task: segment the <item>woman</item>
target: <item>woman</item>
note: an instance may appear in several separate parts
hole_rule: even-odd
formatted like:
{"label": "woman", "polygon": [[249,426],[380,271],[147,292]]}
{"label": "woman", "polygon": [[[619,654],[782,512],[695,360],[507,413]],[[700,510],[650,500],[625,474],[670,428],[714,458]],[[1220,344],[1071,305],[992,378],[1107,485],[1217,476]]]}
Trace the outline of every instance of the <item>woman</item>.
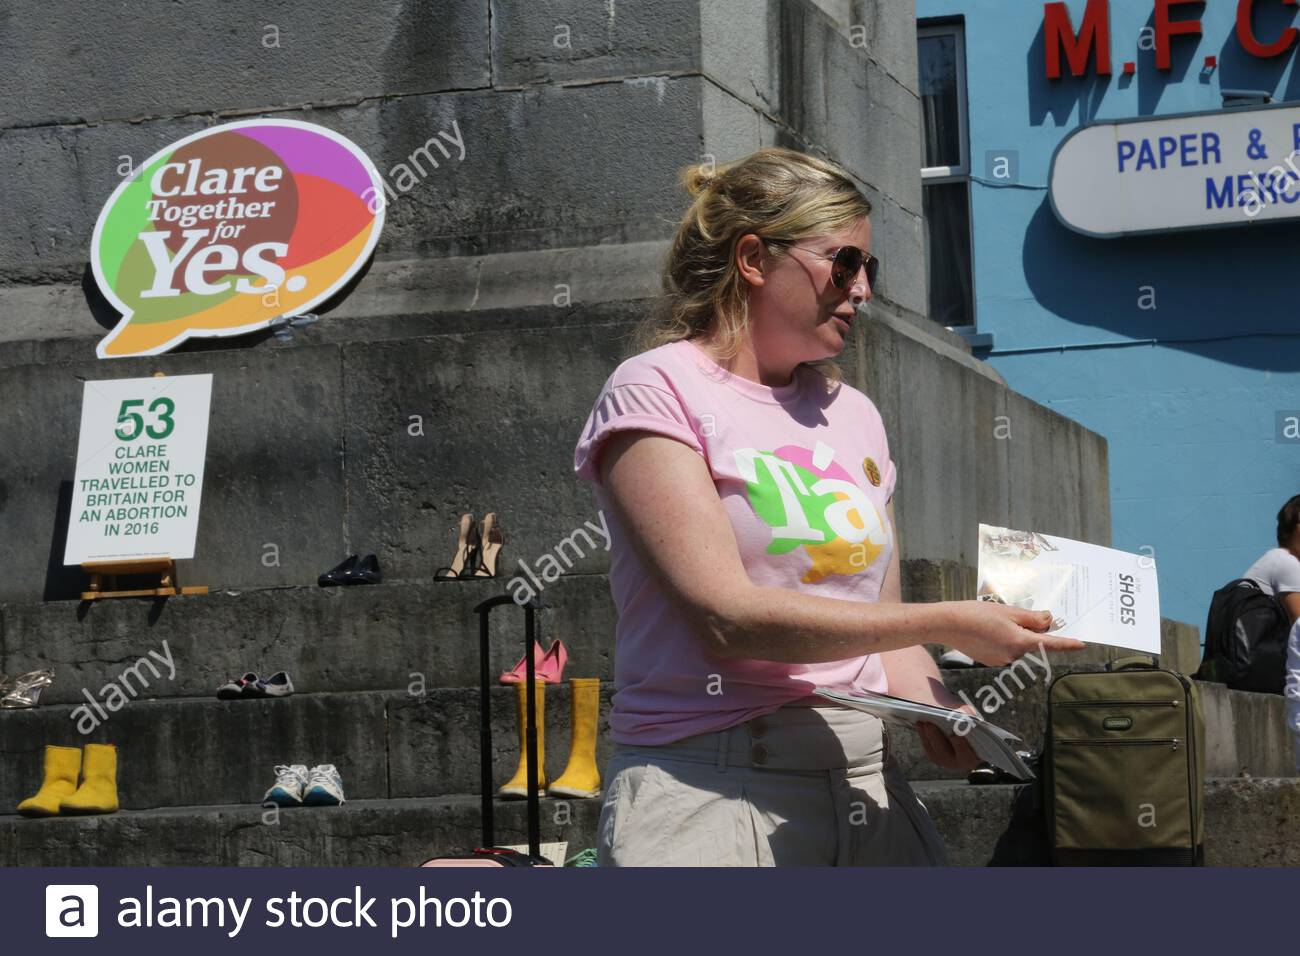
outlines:
{"label": "woman", "polygon": [[1300,494],[1289,499],[1278,512],[1276,527],[1277,547],[1266,551],[1242,576],[1251,579],[1266,593],[1277,598],[1286,610],[1293,625],[1300,616]]}
{"label": "woman", "polygon": [[[939,864],[946,860],[934,826],[889,757],[887,736],[879,719],[810,696],[814,688],[867,689],[958,708],[922,643],[946,642],[993,666],[1007,663],[1042,644],[1048,650],[1078,649],[1079,641],[1044,636],[1051,615],[975,601],[903,606],[891,500],[897,478],[880,416],[869,398],[842,382],[828,361],[841,352],[875,276],[868,202],[841,168],[792,151],[767,148],[713,173],[704,165],[687,170],[682,181],[694,199],[677,232],[666,267],[667,312],[650,331],[647,350],[620,364],[602,389],[575,452],[576,473],[592,482],[612,535],[610,586],[619,614],[611,730],[615,743],[598,837],[598,865],[808,865]],[[926,724],[922,737],[927,756],[941,766],[971,769],[978,763],[969,745]]]}
{"label": "woman", "polygon": [[1287,612],[1291,626],[1289,634],[1284,691],[1287,727],[1292,736],[1296,768],[1300,772],[1300,494],[1289,499],[1278,512],[1276,530],[1277,547],[1269,550],[1246,571],[1243,577],[1252,579],[1268,594],[1276,597]]}

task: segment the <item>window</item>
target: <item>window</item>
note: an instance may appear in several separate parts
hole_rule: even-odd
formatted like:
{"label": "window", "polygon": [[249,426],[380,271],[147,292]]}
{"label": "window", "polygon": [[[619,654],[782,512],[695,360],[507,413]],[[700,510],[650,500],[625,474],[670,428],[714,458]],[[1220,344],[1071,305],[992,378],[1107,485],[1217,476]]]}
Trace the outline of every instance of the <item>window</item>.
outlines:
{"label": "window", "polygon": [[973,330],[975,323],[972,268],[970,204],[970,165],[968,152],[966,78],[962,25],[958,23],[941,23],[918,28],[918,57],[923,157],[923,210],[930,317],[946,327]]}

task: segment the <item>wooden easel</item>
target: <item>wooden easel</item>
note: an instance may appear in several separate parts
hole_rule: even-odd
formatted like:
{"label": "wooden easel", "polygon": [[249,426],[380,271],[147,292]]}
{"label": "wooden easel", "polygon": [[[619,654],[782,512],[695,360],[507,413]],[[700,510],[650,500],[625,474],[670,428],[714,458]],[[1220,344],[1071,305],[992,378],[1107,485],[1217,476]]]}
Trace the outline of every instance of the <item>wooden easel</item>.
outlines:
{"label": "wooden easel", "polygon": [[[81,599],[90,601],[108,598],[171,596],[206,594],[210,592],[207,585],[179,587],[174,559],[164,557],[112,561],[82,563],[81,567],[90,577],[89,590],[81,592]],[[155,588],[116,590],[116,578],[120,575],[135,575],[158,573],[160,577],[159,586]],[[103,589],[104,577],[108,578],[109,590]]]}

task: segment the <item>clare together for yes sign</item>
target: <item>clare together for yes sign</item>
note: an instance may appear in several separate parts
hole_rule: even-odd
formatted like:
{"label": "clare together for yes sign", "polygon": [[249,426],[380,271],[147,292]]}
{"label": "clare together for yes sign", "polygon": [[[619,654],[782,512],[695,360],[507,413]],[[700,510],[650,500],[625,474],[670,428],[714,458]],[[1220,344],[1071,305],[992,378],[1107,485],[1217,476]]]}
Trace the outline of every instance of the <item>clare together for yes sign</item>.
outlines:
{"label": "clare together for yes sign", "polygon": [[205,461],[212,379],[211,373],[194,375],[85,382],[77,459],[64,564],[152,557],[193,558]]}
{"label": "clare together for yes sign", "polygon": [[100,213],[92,238],[91,265],[99,288],[123,318],[97,348],[100,358],[159,354],[192,337],[236,335],[264,328],[280,317],[301,314],[336,294],[368,259],[379,238],[384,219],[383,180],[367,156],[348,139],[324,127],[292,120],[258,119],[217,126],[181,139],[147,159],[116,189]]}
{"label": "clare together for yes sign", "polygon": [[1300,218],[1300,106],[1280,105],[1086,125],[1074,131],[1061,142],[1052,160],[1049,183],[1051,205],[1063,225],[1082,233],[1103,237]]}

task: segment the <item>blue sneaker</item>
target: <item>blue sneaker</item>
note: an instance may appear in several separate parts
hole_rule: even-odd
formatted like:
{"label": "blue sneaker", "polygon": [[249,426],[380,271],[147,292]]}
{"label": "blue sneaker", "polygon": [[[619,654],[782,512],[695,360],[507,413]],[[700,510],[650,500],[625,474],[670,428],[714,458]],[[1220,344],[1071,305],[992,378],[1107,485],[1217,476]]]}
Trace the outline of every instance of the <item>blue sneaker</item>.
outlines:
{"label": "blue sneaker", "polygon": [[277,775],[276,783],[266,792],[262,803],[272,803],[282,807],[302,805],[304,792],[308,785],[309,777],[308,768],[304,765],[279,765],[274,768]]}
{"label": "blue sneaker", "polygon": [[309,772],[307,784],[302,799],[303,805],[316,806],[341,805],[344,801],[343,787],[341,777],[333,764],[314,766]]}

